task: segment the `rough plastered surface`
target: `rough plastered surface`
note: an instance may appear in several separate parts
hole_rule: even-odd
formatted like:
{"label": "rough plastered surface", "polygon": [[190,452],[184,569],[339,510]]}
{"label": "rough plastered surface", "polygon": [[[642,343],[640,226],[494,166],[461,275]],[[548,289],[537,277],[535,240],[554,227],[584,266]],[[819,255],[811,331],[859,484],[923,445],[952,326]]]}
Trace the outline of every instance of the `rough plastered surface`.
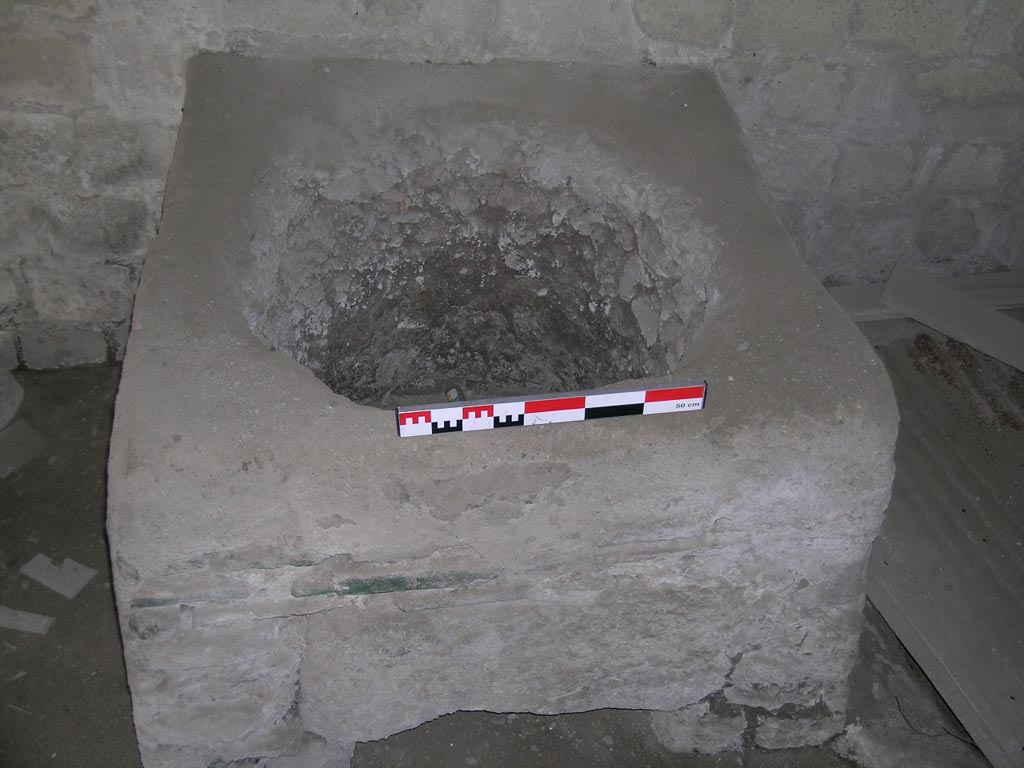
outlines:
{"label": "rough plastered surface", "polygon": [[[140,745],[147,768],[240,764],[345,766],[354,742],[388,735],[458,709],[550,713],[620,706],[675,713],[658,726],[674,744],[704,750],[717,743],[775,746],[820,742],[839,731],[861,623],[864,562],[888,501],[897,413],[880,361],[798,258],[786,233],[762,201],[734,116],[710,76],[686,70],[544,65],[432,66],[333,61],[305,65],[208,54],[195,60],[160,234],[144,270],[117,404],[109,470],[109,528],[118,604]],[[403,440],[394,436],[394,413],[338,395],[314,374],[316,344],[359,343],[359,306],[401,322],[389,293],[397,284],[444,327],[499,279],[512,305],[532,295],[532,313],[587,327],[593,321],[612,336],[581,340],[577,355],[609,364],[602,376],[652,367],[646,384],[707,377],[711,394],[705,412]],[[392,371],[448,366],[429,336],[394,336],[410,357]],[[542,343],[551,327],[513,324],[493,332],[526,349]],[[491,349],[489,334],[466,331],[452,366]],[[445,285],[429,272],[437,261],[477,275]],[[580,362],[534,356],[553,376],[574,376]],[[438,383],[404,380],[366,399],[372,402]],[[417,293],[417,281],[403,278],[402,252],[437,290]],[[568,282],[551,265],[578,270]]]}
{"label": "rough plastered surface", "polygon": [[[354,149],[336,171],[294,157],[268,173],[251,196],[256,213],[250,263],[242,267],[249,324],[258,335],[315,371],[333,390],[363,404],[396,404],[415,395],[434,402],[451,383],[460,384],[468,398],[589,389],[621,380],[668,373],[678,365],[686,343],[703,319],[711,261],[707,237],[691,217],[674,221],[659,201],[626,180],[595,177],[578,160],[588,155],[605,176],[611,161],[581,136],[570,149],[546,144],[540,132],[492,120],[453,126],[429,115],[413,129],[358,126]],[[677,245],[674,253],[665,248],[668,238]]]}
{"label": "rough plastered surface", "polygon": [[[0,301],[0,366],[11,354],[31,368],[60,366],[121,356],[142,260],[154,235],[182,104],[187,60],[198,51],[227,51],[268,58],[354,57],[390,60],[481,64],[494,60],[565,61],[633,66],[697,65],[713,71],[738,116],[771,203],[818,279],[834,284],[883,281],[897,263],[919,266],[938,276],[1006,269],[1020,264],[1024,227],[1018,212],[1024,205],[1024,6],[1019,0],[561,0],[10,0],[0,4]],[[15,335],[19,348],[4,344],[3,332]]]}

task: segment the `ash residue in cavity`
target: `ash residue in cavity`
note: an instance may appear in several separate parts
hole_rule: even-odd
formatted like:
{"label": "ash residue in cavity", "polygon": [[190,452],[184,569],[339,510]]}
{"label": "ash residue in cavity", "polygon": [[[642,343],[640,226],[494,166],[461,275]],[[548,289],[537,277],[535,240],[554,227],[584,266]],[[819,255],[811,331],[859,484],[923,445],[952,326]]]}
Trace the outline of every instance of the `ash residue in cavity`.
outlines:
{"label": "ash residue in cavity", "polygon": [[413,178],[414,183],[368,199],[339,204],[317,196],[307,216],[292,224],[288,247],[307,252],[318,244],[326,246],[324,278],[331,282],[325,333],[310,323],[299,339],[307,364],[334,390],[364,404],[391,404],[404,395],[434,395],[456,382],[472,396],[584,389],[624,379],[664,372],[664,349],[646,343],[628,303],[616,293],[622,265],[637,248],[632,228],[606,211],[590,209],[566,191],[548,192],[496,174],[469,179]]}
{"label": "ash residue in cavity", "polygon": [[968,404],[972,417],[984,423],[994,423],[1019,432],[1024,426],[1024,374],[975,350],[970,346],[950,338],[941,343],[928,334],[922,333],[916,336],[908,351],[916,370],[938,376],[946,384],[958,392]]}

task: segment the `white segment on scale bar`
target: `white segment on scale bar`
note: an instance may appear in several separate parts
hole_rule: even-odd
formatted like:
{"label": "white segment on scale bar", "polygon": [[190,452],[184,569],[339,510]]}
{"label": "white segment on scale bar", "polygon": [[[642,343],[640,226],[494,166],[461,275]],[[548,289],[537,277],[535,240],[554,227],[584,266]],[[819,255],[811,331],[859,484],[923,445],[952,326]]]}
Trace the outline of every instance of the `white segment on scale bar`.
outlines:
{"label": "white segment on scale bar", "polygon": [[702,407],[703,400],[699,398],[693,399],[675,400],[648,402],[644,404],[643,414],[645,415],[666,413],[697,409]]}

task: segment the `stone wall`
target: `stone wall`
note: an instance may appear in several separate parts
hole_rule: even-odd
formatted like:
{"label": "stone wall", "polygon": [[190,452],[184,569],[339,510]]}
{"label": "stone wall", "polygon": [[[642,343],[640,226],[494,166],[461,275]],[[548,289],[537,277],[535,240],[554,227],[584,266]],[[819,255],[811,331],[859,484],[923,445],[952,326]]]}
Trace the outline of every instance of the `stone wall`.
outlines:
{"label": "stone wall", "polygon": [[0,364],[50,367],[117,357],[122,351],[141,262],[159,220],[162,189],[181,109],[186,60],[197,50],[228,50],[279,57],[335,56],[471,62],[500,58],[611,62],[629,65],[693,64],[712,68],[740,118],[770,199],[814,271],[826,283],[879,281],[899,261],[921,264],[936,275],[998,270],[1015,264],[1024,244],[1024,165],[1024,2],[1013,0],[371,0],[0,0]]}

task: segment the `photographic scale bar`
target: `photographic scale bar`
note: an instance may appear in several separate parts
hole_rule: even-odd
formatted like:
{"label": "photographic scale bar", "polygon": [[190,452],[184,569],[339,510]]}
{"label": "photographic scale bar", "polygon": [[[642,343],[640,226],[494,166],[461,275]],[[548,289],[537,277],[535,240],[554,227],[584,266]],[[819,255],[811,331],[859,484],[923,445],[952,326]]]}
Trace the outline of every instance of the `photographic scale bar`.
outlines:
{"label": "photographic scale bar", "polygon": [[396,408],[396,420],[399,437],[407,437],[573,422],[611,417],[671,413],[700,410],[705,406],[707,382],[702,381],[662,388],[639,390],[563,393],[530,397],[438,404]]}

